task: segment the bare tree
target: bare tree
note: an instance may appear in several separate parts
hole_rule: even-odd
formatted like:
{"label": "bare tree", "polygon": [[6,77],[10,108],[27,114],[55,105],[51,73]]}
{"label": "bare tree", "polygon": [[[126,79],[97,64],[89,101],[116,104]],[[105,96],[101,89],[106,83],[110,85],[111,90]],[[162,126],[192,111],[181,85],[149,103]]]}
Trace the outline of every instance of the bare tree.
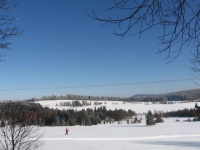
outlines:
{"label": "bare tree", "polygon": [[192,69],[195,72],[200,72],[200,37],[199,39],[200,31],[200,5],[199,0],[116,0],[111,8],[108,9],[109,14],[105,17],[99,17],[93,9],[91,13],[88,13],[89,16],[95,20],[103,22],[103,26],[107,24],[115,24],[118,28],[113,32],[117,36],[121,36],[122,38],[126,35],[140,35],[148,30],[150,30],[153,28],[161,28],[161,33],[158,37],[161,47],[158,52],[160,54],[166,52],[167,54],[167,62],[170,62],[177,58],[183,49],[183,47],[187,47],[190,50],[192,50],[192,55],[191,59]]}
{"label": "bare tree", "polygon": [[[17,19],[17,18],[9,16],[8,13],[8,11],[17,6],[18,6],[20,0],[0,0],[0,12],[1,10],[0,19],[0,47],[1,51],[2,51],[3,50],[10,49],[9,46],[11,45],[11,41],[10,43],[9,38],[14,37],[21,34],[22,33],[14,24],[14,23]],[[5,60],[3,58],[5,55],[1,52],[0,51],[0,62]]]}
{"label": "bare tree", "polygon": [[0,106],[1,121],[0,136],[0,149],[5,150],[36,150],[40,148],[44,143],[43,139],[42,141],[43,134],[36,125],[33,125],[34,117],[34,115],[25,109],[23,109],[22,105],[19,103],[7,103],[9,104],[4,104]]}

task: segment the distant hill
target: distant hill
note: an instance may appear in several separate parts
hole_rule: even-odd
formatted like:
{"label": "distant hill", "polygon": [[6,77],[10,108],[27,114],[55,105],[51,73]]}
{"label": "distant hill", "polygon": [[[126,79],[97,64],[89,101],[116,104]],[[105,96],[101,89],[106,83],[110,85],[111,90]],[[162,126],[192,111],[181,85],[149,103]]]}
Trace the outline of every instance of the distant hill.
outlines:
{"label": "distant hill", "polygon": [[195,100],[200,99],[200,89],[192,89],[190,90],[186,90],[175,92],[165,94],[165,95],[168,99],[169,100],[173,100],[177,99],[182,100]]}
{"label": "distant hill", "polygon": [[155,102],[174,101],[181,101],[192,100],[196,100],[200,99],[200,89],[194,89],[190,90],[186,90],[175,92],[163,94],[138,94],[127,98],[115,97],[94,96],[86,96],[70,94],[57,96],[58,95],[44,96],[40,98],[33,98],[25,101],[31,102],[45,100],[99,100],[103,101],[107,100],[114,101],[138,101],[151,102]]}
{"label": "distant hill", "polygon": [[138,97],[136,98],[147,97],[155,96],[155,94],[138,94],[131,96],[133,98]]}
{"label": "distant hill", "polygon": [[138,94],[130,97],[133,99],[137,99],[138,101],[138,99],[142,101],[163,101],[164,99],[170,101],[180,101],[191,100],[195,100],[200,99],[200,89],[193,89],[189,90],[185,90],[176,92],[174,92],[163,94]]}
{"label": "distant hill", "polygon": [[191,90],[186,90],[175,92],[168,93],[165,95],[199,95],[200,93],[200,89],[189,89]]}

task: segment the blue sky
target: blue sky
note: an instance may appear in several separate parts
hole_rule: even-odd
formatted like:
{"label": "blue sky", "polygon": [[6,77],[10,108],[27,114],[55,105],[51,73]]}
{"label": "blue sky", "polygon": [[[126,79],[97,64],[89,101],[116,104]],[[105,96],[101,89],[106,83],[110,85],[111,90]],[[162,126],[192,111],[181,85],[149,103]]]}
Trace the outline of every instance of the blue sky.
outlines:
{"label": "blue sky", "polygon": [[[112,34],[116,27],[112,25],[101,27],[102,23],[91,19],[86,15],[86,11],[91,12],[92,6],[100,16],[105,15],[106,9],[112,5],[112,1],[102,0],[79,0],[75,1],[65,0],[61,0],[57,1],[53,0],[22,0],[19,6],[8,13],[17,18],[16,25],[25,32],[20,37],[12,38],[11,51],[4,51],[6,62],[0,64],[0,100],[17,99],[25,99],[35,97],[40,97],[46,95],[58,95],[73,94],[88,95],[128,97],[133,95],[142,93],[147,94],[151,93],[154,94],[171,92],[188,89],[199,88],[192,80],[187,81],[183,81],[148,84],[137,84],[117,86],[93,87],[78,88],[79,86],[96,85],[127,83],[132,83],[156,81],[162,81],[188,79],[193,78],[192,72],[186,67],[189,66],[190,50],[185,48],[178,58],[171,63],[165,63],[166,54],[160,55],[156,54],[159,47],[159,42],[156,37],[160,31],[156,29],[146,32],[139,39],[138,36],[131,37],[127,36],[123,39]],[[61,87],[77,87],[75,88],[59,88]]]}

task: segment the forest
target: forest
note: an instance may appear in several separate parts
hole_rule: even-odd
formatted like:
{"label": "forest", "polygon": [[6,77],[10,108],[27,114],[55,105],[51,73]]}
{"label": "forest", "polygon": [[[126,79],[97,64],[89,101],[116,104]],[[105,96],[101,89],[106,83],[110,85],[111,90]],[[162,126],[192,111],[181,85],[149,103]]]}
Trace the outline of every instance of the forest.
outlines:
{"label": "forest", "polygon": [[[0,105],[0,114],[1,126],[4,126],[7,121],[8,123],[8,120],[13,120],[15,124],[24,122],[24,125],[50,126],[68,126],[81,125],[86,126],[95,125],[103,123],[111,123],[117,121],[132,119],[133,119],[133,117],[137,116],[136,112],[133,111],[135,110],[130,110],[126,111],[121,109],[109,110],[107,110],[105,106],[101,107],[103,106],[94,109],[90,109],[78,111],[73,109],[61,110],[55,109],[51,109],[47,107],[43,108],[40,104],[23,102],[8,102],[10,103],[5,103]],[[193,109],[185,109],[176,111],[166,112],[154,112],[154,118],[163,117],[167,118],[168,117],[192,117],[196,118],[195,121],[196,121],[200,120],[200,110],[195,108]]]}
{"label": "forest", "polygon": [[83,125],[87,126],[91,125],[95,125],[99,124],[103,122],[104,123],[112,120],[119,121],[128,117],[131,117],[137,114],[134,111],[130,110],[126,111],[121,109],[112,111],[113,110],[106,110],[106,107],[101,107],[93,109],[95,110],[89,109],[85,110],[77,111],[73,109],[64,110],[52,109],[45,107],[44,108],[39,104],[32,103],[18,102],[13,102],[9,103],[5,103],[0,105],[0,117],[2,127],[7,121],[8,118],[18,118],[16,123],[25,122],[23,123],[28,124],[42,126],[64,126]]}

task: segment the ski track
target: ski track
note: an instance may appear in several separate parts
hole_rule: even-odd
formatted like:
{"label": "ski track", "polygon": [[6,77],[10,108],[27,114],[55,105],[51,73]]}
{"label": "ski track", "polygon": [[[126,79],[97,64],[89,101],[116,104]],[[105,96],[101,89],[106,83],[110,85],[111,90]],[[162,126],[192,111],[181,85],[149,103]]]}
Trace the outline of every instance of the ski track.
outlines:
{"label": "ski track", "polygon": [[200,137],[200,134],[195,134],[197,135],[164,135],[158,136],[146,137],[130,138],[44,138],[40,140],[44,140],[46,141],[61,140],[65,140],[80,141],[124,141],[137,140],[141,140],[156,139],[163,139],[168,138],[166,139],[173,138],[188,137]]}

